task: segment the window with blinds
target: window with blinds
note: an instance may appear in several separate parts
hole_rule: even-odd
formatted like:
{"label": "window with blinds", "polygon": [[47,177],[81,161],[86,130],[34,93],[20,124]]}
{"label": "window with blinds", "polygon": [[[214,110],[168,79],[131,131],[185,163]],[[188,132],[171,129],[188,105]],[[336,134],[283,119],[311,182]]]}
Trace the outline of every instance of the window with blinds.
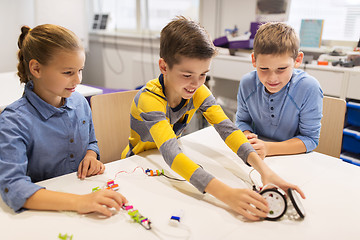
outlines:
{"label": "window with blinds", "polygon": [[299,32],[302,19],[324,19],[324,25],[322,39],[327,40],[354,41],[358,41],[360,37],[360,0],[291,0],[288,22],[293,27]]}
{"label": "window with blinds", "polygon": [[120,0],[92,0],[92,10],[94,14],[109,14],[109,20],[106,29],[111,31],[116,30],[135,32],[149,31],[154,32],[158,32],[169,22],[179,14],[197,21],[199,17],[199,4],[200,0]]}

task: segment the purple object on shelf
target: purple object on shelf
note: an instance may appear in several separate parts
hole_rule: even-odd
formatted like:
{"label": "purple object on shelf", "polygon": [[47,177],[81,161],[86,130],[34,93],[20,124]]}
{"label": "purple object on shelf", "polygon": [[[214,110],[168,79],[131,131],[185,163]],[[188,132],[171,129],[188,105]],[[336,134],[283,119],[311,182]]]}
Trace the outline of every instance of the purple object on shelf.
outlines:
{"label": "purple object on shelf", "polygon": [[222,47],[232,49],[252,49],[255,35],[259,27],[262,23],[256,22],[251,22],[250,29],[251,34],[249,40],[229,41],[227,37],[225,36],[220,37],[216,39],[213,41],[214,45],[218,47]]}
{"label": "purple object on shelf", "polygon": [[255,37],[255,35],[260,25],[264,24],[263,23],[257,22],[251,22],[250,30],[251,34],[250,39],[254,39]]}
{"label": "purple object on shelf", "polygon": [[253,45],[254,40],[252,39],[249,40],[235,41],[233,41],[229,42],[229,47],[227,48],[232,49],[250,49],[254,46]]}
{"label": "purple object on shelf", "polygon": [[220,47],[227,47],[227,45],[229,42],[227,37],[225,36],[221,37],[220,37],[214,40],[213,42],[215,46]]}

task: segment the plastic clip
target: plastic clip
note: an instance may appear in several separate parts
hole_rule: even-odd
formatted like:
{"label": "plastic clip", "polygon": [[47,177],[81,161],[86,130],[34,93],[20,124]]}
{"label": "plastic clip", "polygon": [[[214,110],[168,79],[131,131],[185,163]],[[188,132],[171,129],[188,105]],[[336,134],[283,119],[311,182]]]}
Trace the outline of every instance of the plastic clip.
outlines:
{"label": "plastic clip", "polygon": [[159,176],[164,174],[164,170],[162,168],[161,172],[160,170],[156,170],[154,171],[148,168],[148,169],[145,170],[145,173],[149,176]]}

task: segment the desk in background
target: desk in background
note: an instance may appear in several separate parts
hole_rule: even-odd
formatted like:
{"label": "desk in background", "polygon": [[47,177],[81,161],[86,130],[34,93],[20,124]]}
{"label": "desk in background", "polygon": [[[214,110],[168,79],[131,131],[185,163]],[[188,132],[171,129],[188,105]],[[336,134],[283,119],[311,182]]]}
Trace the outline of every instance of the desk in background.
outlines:
{"label": "desk in background", "polygon": [[[236,96],[241,78],[246,74],[256,69],[252,66],[250,53],[237,53],[240,55],[233,56],[226,54],[218,54],[213,60],[209,74],[212,78],[212,83],[213,87],[211,89],[213,93],[216,97],[221,96],[226,96],[236,101]],[[348,98],[360,100],[360,94],[358,90],[360,87],[360,66],[349,68],[337,66],[321,66],[313,64],[307,64],[306,66],[303,64],[299,67],[318,80],[325,95],[337,97],[344,99]]]}
{"label": "desk in background", "polygon": [[[358,206],[360,202],[360,168],[337,159],[315,152],[290,156],[270,157],[264,161],[285,179],[300,186],[307,196],[302,202],[307,214],[303,221],[293,221],[284,217],[279,221],[274,222],[268,221],[251,222],[247,221],[210,195],[199,193],[190,183],[171,180],[164,177],[149,177],[139,168],[132,172],[138,166],[155,169],[164,169],[165,173],[173,177],[180,177],[170,170],[157,150],[150,150],[136,156],[106,164],[105,174],[88,178],[82,181],[78,180],[75,173],[51,179],[38,183],[48,189],[80,194],[90,193],[92,188],[104,185],[108,179],[112,179],[120,171],[126,171],[130,173],[119,173],[115,181],[119,184],[120,191],[137,210],[151,220],[153,229],[149,231],[131,220],[124,210],[109,218],[105,219],[96,214],[81,215],[71,212],[26,211],[16,215],[0,200],[0,222],[2,239],[35,239],[40,240],[56,239],[59,233],[73,234],[73,240],[124,239],[260,239],[293,239],[358,239],[359,235],[358,231],[360,210]],[[248,186],[240,178],[247,180],[251,168],[242,163],[234,153],[226,146],[212,126],[180,138],[181,144],[185,153],[192,159],[224,182],[234,187],[244,187]],[[173,213],[180,209],[184,210],[184,214],[178,227],[169,226],[169,219]],[[255,181],[260,182],[257,173],[251,173]]]}
{"label": "desk in background", "polygon": [[[242,77],[255,69],[252,65],[250,53],[239,52],[235,57],[228,54],[224,54],[225,49],[221,49],[222,53],[219,54],[213,59],[210,72],[211,79],[209,83],[212,93],[217,99],[219,103],[223,108],[228,117],[235,122],[235,116],[237,104],[237,95],[239,87],[239,83]],[[360,100],[360,66],[350,68],[328,65],[330,66],[321,66],[313,64],[302,64],[300,68],[318,80],[325,95],[336,97],[343,99],[355,99]]]}
{"label": "desk in background", "polygon": [[[16,74],[16,72],[8,72],[6,73],[0,73],[0,112],[7,106],[13,102],[17,100],[22,96],[24,89],[24,84],[20,84],[19,78]],[[76,89],[81,94],[86,97],[95,95],[100,94],[102,94],[103,91],[100,89],[92,87],[79,84]]]}

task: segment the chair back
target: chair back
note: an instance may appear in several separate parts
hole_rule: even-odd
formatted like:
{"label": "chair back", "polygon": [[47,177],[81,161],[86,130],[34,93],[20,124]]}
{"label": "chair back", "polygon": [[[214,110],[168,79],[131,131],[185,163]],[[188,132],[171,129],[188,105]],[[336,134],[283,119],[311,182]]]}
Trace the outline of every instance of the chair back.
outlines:
{"label": "chair back", "polygon": [[93,96],[90,101],[91,101],[92,114],[96,137],[98,141],[98,145],[100,150],[100,160],[105,163],[120,159],[122,152],[127,145],[130,134],[130,110],[132,102],[138,90],[127,91]]}
{"label": "chair back", "polygon": [[323,101],[323,116],[321,122],[321,128],[320,135],[319,144],[315,151],[338,158],[340,157],[342,142],[344,123],[346,108],[346,101],[342,99],[332,97],[324,96]]}

